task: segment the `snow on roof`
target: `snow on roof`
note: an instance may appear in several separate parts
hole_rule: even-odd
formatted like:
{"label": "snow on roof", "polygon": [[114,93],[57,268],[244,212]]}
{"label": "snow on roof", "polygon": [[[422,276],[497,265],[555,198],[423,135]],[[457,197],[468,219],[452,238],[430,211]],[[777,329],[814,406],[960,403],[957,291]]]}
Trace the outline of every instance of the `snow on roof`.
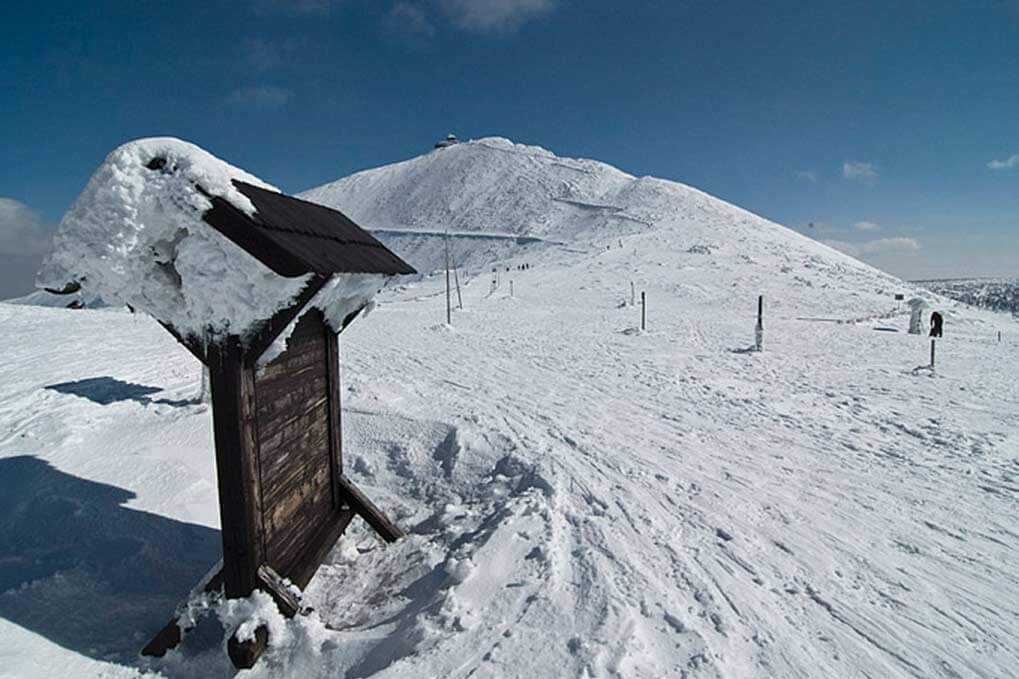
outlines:
{"label": "snow on roof", "polygon": [[[203,218],[217,206],[237,209],[236,229],[265,227],[250,197],[240,190],[246,186],[280,194],[276,188],[189,143],[174,138],[155,138],[130,141],[109,154],[60,223],[53,250],[36,279],[40,287],[61,288],[70,281],[79,281],[83,291],[112,303],[129,305],[173,326],[182,334],[201,337],[205,334],[248,336],[257,325],[294,301],[313,273],[288,277],[280,275],[258,260],[239,232],[225,236]],[[340,305],[326,314],[331,318],[341,317],[367,302],[384,283],[384,276],[357,273],[372,284],[357,284],[356,300],[349,295],[350,285],[336,286],[349,291],[335,300],[316,297],[321,306]]]}

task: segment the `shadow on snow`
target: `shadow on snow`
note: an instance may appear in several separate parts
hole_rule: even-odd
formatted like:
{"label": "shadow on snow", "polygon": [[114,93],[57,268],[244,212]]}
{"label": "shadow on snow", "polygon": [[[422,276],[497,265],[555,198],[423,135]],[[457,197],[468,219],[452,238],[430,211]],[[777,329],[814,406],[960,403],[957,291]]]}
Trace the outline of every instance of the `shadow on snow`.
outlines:
{"label": "shadow on snow", "polygon": [[136,495],[124,489],[75,477],[60,471],[37,457],[20,456],[0,459],[0,616],[71,650],[103,661],[136,662],[140,649],[166,621],[178,602],[221,555],[219,531],[121,506]]}
{"label": "shadow on snow", "polygon": [[181,400],[153,399],[148,396],[164,390],[160,388],[125,382],[108,376],[103,376],[50,385],[44,387],[47,389],[88,399],[100,405],[109,405],[116,402],[130,400],[145,404],[158,404],[174,406],[182,406],[198,404],[199,400]]}

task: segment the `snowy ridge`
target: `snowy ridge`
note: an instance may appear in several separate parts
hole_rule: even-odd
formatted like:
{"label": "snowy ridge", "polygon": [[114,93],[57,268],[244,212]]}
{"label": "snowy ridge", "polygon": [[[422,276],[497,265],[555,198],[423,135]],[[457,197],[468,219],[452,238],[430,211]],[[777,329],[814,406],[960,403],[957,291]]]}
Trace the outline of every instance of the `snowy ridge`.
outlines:
{"label": "snowy ridge", "polygon": [[[502,138],[486,138],[440,149],[403,162],[367,170],[299,194],[303,198],[341,210],[365,228],[376,231],[382,240],[425,272],[443,266],[444,251],[436,239],[441,232],[480,232],[533,236],[552,241],[588,244],[634,234],[656,232],[682,245],[727,243],[749,255],[756,249],[785,248],[794,257],[818,256],[846,267],[855,267],[891,284],[892,278],[781,226],[684,184],[650,177],[637,178],[599,161],[561,158],[540,147],[517,144]],[[480,264],[513,256],[519,252],[489,243],[459,241],[455,246],[466,264]],[[418,238],[408,233],[414,231],[424,234]]]}

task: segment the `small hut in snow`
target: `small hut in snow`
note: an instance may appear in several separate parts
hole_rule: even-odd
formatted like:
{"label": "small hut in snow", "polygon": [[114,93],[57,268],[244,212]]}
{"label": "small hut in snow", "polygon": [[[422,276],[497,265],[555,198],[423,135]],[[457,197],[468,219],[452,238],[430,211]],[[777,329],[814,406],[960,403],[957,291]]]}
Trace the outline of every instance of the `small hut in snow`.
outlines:
{"label": "small hut in snow", "polygon": [[[223,591],[226,598],[245,598],[257,589],[271,594],[284,614],[296,615],[301,604],[287,582],[303,588],[356,513],[389,541],[403,533],[344,476],[340,428],[338,334],[363,310],[390,276],[415,272],[410,266],[338,211],[291,197],[181,140],[164,138],[133,141],[112,152],[61,222],[53,251],[39,275],[39,284],[55,290],[83,292],[151,314],[209,370],[223,547],[222,568],[212,570],[195,591]],[[231,638],[230,656],[239,667],[251,667],[268,641],[264,626],[245,640]],[[180,641],[182,630],[175,617],[142,652],[160,656]]]}
{"label": "small hut in snow", "polygon": [[450,133],[445,139],[435,143],[434,148],[439,149],[448,147],[460,143],[458,139],[455,134]]}

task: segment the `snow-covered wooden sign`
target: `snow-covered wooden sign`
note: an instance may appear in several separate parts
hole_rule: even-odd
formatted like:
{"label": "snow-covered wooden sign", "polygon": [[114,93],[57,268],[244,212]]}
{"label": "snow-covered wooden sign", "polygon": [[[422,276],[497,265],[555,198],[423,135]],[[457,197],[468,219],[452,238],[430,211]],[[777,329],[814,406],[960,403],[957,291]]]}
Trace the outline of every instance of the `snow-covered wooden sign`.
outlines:
{"label": "snow-covered wooden sign", "polygon": [[[344,476],[340,424],[339,334],[367,305],[389,277],[415,271],[340,212],[288,196],[192,145],[175,139],[149,139],[128,143],[111,153],[62,221],[52,253],[40,274],[40,284],[50,289],[81,292],[151,314],[208,368],[211,385],[223,552],[223,561],[196,589],[222,590],[227,598],[242,598],[259,589],[271,594],[285,615],[297,614],[300,604],[288,583],[303,589],[356,513],[390,542],[403,533]],[[250,668],[267,642],[264,628],[247,640],[231,639],[230,654],[236,665]],[[142,652],[160,656],[181,641],[182,625],[175,616]]]}

